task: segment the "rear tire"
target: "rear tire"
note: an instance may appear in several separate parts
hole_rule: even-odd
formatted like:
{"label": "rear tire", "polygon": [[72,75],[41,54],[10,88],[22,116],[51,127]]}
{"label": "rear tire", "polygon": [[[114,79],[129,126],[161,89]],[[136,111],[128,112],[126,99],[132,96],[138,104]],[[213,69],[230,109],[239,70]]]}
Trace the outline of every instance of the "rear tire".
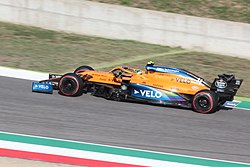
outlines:
{"label": "rear tire", "polygon": [[64,75],[60,78],[58,85],[60,95],[61,94],[65,96],[78,96],[82,95],[83,91],[83,80],[77,75],[73,73],[68,73]]}
{"label": "rear tire", "polygon": [[193,99],[192,103],[192,107],[194,111],[204,114],[215,113],[218,107],[218,97],[214,92],[207,90],[203,90],[196,93],[196,94]]}
{"label": "rear tire", "polygon": [[92,67],[88,66],[81,66],[77,68],[74,72],[75,74],[86,71],[86,70],[90,70],[94,71],[94,69]]}

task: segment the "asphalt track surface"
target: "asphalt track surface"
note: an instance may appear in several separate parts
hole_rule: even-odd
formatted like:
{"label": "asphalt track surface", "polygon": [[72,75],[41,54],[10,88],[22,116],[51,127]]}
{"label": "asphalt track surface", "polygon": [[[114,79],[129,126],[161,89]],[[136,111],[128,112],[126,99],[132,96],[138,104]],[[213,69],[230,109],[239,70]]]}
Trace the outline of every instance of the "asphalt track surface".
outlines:
{"label": "asphalt track surface", "polygon": [[31,81],[4,77],[0,77],[0,131],[57,138],[117,146],[180,154],[203,157],[250,163],[250,111],[240,110],[221,110],[217,113],[206,115],[196,113],[190,110],[165,107],[141,104],[120,102],[111,101],[89,95],[84,95],[80,97],[65,97],[60,95],[55,91],[53,95],[36,93],[31,93]]}

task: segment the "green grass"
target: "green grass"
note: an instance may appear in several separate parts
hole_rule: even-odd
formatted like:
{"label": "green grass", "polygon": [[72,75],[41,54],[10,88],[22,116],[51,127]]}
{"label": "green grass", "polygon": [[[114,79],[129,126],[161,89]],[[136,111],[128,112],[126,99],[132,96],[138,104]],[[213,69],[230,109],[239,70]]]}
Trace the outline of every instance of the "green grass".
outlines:
{"label": "green grass", "polygon": [[246,102],[250,102],[250,98],[240,97],[236,97],[235,100],[243,101]]}
{"label": "green grass", "polygon": [[[238,77],[244,79],[243,85],[239,91],[238,96],[250,97],[250,60],[233,57],[212,54],[195,52],[181,53],[173,55],[174,54],[165,54],[180,50],[185,51],[180,48],[176,48],[147,44],[133,41],[115,40],[86,36],[73,34],[63,33],[31,27],[9,24],[0,22],[0,65],[10,67],[32,70],[46,72],[63,73],[72,71],[77,67],[81,65],[90,65],[97,68],[103,67],[102,70],[109,70],[114,66],[123,62],[127,65],[138,67],[143,69],[145,64],[149,60],[153,60],[156,64],[183,68],[191,71],[211,81],[219,74],[226,73],[234,73]],[[108,68],[103,68],[108,66]]]}
{"label": "green grass", "polygon": [[217,1],[207,0],[170,0],[91,0],[94,1],[105,3],[115,4],[133,7],[148,9],[181,14],[203,17],[219,19],[241,22],[250,23],[250,0],[221,0]]}
{"label": "green grass", "polygon": [[137,55],[151,54],[160,52],[168,52],[177,49],[164,46],[153,45],[131,41],[112,40],[87,36],[78,35],[74,34],[60,33],[53,31],[30,27],[23,26],[4,23],[0,23],[0,65],[25,69],[29,69],[46,72],[63,72],[70,71],[76,67],[85,64],[107,63],[125,58],[132,58]]}

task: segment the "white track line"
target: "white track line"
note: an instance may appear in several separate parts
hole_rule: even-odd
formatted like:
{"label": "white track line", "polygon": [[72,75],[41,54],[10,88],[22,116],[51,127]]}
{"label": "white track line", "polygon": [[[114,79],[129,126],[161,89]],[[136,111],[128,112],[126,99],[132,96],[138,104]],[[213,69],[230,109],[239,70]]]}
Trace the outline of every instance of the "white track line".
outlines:
{"label": "white track line", "polygon": [[30,80],[40,80],[47,79],[49,77],[49,73],[44,73],[31,71],[27,70],[20,69],[16,69],[5,67],[1,67],[0,65],[0,76],[2,76],[14,78]]}

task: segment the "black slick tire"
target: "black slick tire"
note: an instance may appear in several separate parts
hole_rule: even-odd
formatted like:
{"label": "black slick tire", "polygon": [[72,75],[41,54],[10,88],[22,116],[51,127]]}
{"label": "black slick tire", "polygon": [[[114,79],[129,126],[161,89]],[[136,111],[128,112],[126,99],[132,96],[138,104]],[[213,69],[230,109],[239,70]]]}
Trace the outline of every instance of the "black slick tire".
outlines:
{"label": "black slick tire", "polygon": [[216,111],[218,107],[218,96],[212,91],[207,90],[203,90],[198,92],[197,92],[194,97],[192,101],[192,107],[194,111],[199,113],[206,114],[212,113],[216,112]]}
{"label": "black slick tire", "polygon": [[60,78],[58,85],[60,95],[69,96],[78,96],[82,95],[83,89],[83,80],[76,74],[72,73],[68,73],[64,75]]}

